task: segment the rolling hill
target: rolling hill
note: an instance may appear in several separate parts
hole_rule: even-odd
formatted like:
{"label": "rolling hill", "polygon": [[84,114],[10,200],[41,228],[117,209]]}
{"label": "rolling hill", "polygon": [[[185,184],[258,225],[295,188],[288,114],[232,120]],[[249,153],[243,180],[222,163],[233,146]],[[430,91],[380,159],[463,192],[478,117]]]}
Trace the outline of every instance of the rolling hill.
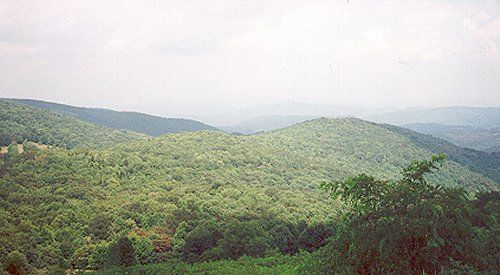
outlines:
{"label": "rolling hill", "polygon": [[147,138],[144,135],[127,131],[117,130],[82,121],[75,118],[55,113],[35,107],[0,100],[0,146],[8,145],[14,141],[20,144],[26,140],[47,145],[53,145],[66,148],[83,147],[101,147],[123,142],[127,142]]}
{"label": "rolling hill", "polygon": [[216,128],[194,120],[178,118],[164,118],[136,112],[120,112],[107,109],[78,107],[67,105],[29,99],[4,99],[12,102],[19,103],[44,109],[70,116],[89,122],[116,129],[128,130],[153,136],[157,136],[168,133],[172,133],[188,131],[217,130]]}
{"label": "rolling hill", "polygon": [[[149,139],[142,139],[98,149],[86,148],[75,150],[54,147],[42,150],[32,148],[23,154],[7,153],[0,156],[0,256],[15,249],[24,254],[33,266],[44,267],[55,265],[83,268],[98,268],[103,266],[102,253],[120,236],[128,234],[136,246],[147,247],[142,252],[146,263],[153,257],[163,259],[177,255],[178,249],[186,246],[185,239],[194,238],[196,245],[203,241],[193,235],[219,224],[228,224],[227,232],[254,234],[261,251],[283,249],[273,238],[284,235],[307,248],[317,235],[328,236],[324,224],[335,221],[340,203],[335,203],[318,187],[325,182],[331,182],[364,172],[383,178],[395,178],[401,169],[414,159],[428,158],[437,148],[420,144],[423,140],[413,139],[395,129],[352,118],[339,119],[316,119],[278,130],[247,136],[237,136],[215,131],[188,132],[165,135]],[[478,169],[461,160],[476,161],[467,155],[462,155],[460,148],[452,146],[450,150],[457,150],[458,161],[451,158],[439,172],[429,178],[431,182],[451,186],[461,186],[471,191],[498,190],[498,182],[478,172],[483,163],[474,163]],[[8,107],[32,112],[31,107],[2,103]],[[186,253],[179,256],[196,261],[204,258],[195,253],[195,258]],[[68,120],[80,126],[89,124],[72,119]],[[31,120],[22,120],[17,123],[37,124]],[[103,129],[94,125],[98,134]],[[41,109],[40,114],[51,114]],[[53,130],[68,131],[57,127]],[[60,119],[65,116],[53,115]]]}

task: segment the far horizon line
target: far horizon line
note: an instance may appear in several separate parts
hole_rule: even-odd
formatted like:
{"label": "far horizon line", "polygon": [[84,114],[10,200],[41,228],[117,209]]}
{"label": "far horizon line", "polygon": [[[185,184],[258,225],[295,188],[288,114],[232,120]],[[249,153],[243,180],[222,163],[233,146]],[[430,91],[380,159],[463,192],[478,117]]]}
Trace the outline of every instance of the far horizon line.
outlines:
{"label": "far horizon line", "polygon": [[[500,108],[500,105],[495,106],[465,105],[439,105],[431,106],[427,105],[409,106],[377,106],[355,105],[332,104],[313,102],[297,101],[288,100],[272,103],[252,104],[246,107],[236,108],[236,112],[258,107],[263,106],[270,106],[282,104],[295,104],[314,105],[328,107],[336,107],[382,109],[392,109],[394,110],[382,112],[383,113],[388,113],[411,109],[429,109],[452,108],[474,108],[491,109]],[[1,97],[0,99],[15,100],[30,100],[63,105],[81,108],[98,109],[102,109],[120,112],[124,112],[139,113],[166,118],[169,117],[164,116],[131,109],[123,109],[112,107],[89,105],[75,105],[71,103],[67,103],[37,98],[4,97]],[[181,114],[177,114],[175,118],[183,118]],[[232,111],[228,112],[222,112],[225,113],[231,113]],[[189,116],[193,115],[186,115]]]}

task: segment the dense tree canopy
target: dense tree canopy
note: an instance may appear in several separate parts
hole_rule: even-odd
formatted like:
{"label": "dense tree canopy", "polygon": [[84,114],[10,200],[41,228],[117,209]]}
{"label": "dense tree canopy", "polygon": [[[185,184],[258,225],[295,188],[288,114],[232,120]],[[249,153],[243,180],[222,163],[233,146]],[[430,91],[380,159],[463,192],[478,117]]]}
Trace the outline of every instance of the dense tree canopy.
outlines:
{"label": "dense tree canopy", "polygon": [[9,102],[19,103],[55,112],[60,114],[67,115],[89,122],[99,125],[116,129],[121,129],[128,130],[153,136],[158,136],[168,133],[172,133],[188,131],[197,131],[208,130],[217,131],[218,129],[195,120],[176,118],[166,118],[154,116],[142,113],[132,112],[120,112],[107,109],[78,107],[36,100],[24,99],[8,99]]}
{"label": "dense tree canopy", "polygon": [[[155,169],[145,166],[141,159],[131,160],[123,170],[110,163],[120,163],[129,159],[104,157],[99,151],[53,149],[40,149],[34,147],[29,151],[17,152],[1,155],[0,166],[3,174],[0,180],[0,235],[0,255],[6,255],[15,249],[24,255],[31,265],[38,268],[46,268],[54,265],[78,268],[100,268],[123,261],[109,260],[117,255],[110,252],[122,236],[126,235],[132,242],[135,263],[148,263],[160,261],[179,255],[190,262],[207,259],[234,258],[244,254],[256,256],[279,248],[271,244],[270,230],[278,224],[293,227],[300,221],[310,225],[327,219],[330,215],[326,209],[327,197],[316,190],[283,186],[267,186],[256,184],[230,183],[219,186],[211,182],[190,180],[191,175],[188,171],[176,178],[162,178]],[[222,238],[203,236],[212,244],[205,247],[191,248],[192,240],[196,243],[203,227],[211,221],[215,221]],[[248,239],[233,238],[228,231],[235,226],[240,226],[257,235]],[[232,241],[244,241],[237,246],[244,248],[237,253],[231,250],[236,244]],[[221,249],[228,250],[223,254],[215,253]],[[297,246],[294,238],[292,246]]]}
{"label": "dense tree canopy", "polygon": [[404,128],[390,125],[382,125],[380,126],[406,137],[412,141],[415,144],[420,147],[430,151],[435,154],[439,154],[442,153],[447,155],[448,159],[466,167],[471,170],[482,174],[490,178],[498,184],[500,184],[500,153],[488,153],[481,151],[466,148],[462,148],[444,140],[428,135],[421,134]]}
{"label": "dense tree canopy", "polygon": [[[480,195],[475,199],[471,199],[465,190],[458,188],[446,188],[439,185],[430,185],[424,176],[439,168],[443,163],[444,155],[434,156],[431,160],[416,161],[403,171],[402,178],[396,181],[382,180],[363,174],[341,181],[324,185],[335,198],[340,198],[347,206],[343,225],[329,244],[317,253],[318,259],[313,260],[311,265],[325,273],[361,273],[365,274],[402,273],[420,274],[425,273],[435,273],[455,270],[461,272],[477,271],[494,273],[500,262],[499,254],[500,248],[498,241],[498,219],[500,211],[500,202],[497,191]],[[475,207],[479,205],[488,205],[487,210]]]}
{"label": "dense tree canopy", "polygon": [[[41,111],[44,118],[53,118],[48,126],[34,123],[38,120],[13,119],[31,132],[41,128],[59,138],[60,132],[82,127],[73,146],[56,143],[47,149],[25,141],[21,147],[12,145],[0,155],[0,262],[5,263],[11,258],[29,267],[47,269],[56,266],[65,268],[98,269],[116,265],[145,264],[179,259],[188,262],[215,260],[229,261],[244,256],[265,257],[277,254],[295,254],[303,251],[314,252],[328,244],[328,239],[343,232],[337,212],[350,202],[334,202],[319,188],[322,183],[335,181],[363,172],[389,180],[380,181],[381,188],[397,176],[397,171],[412,159],[428,156],[430,151],[417,146],[408,138],[373,124],[354,119],[323,119],[311,121],[281,130],[250,136],[235,136],[218,132],[179,133],[149,139],[124,132],[118,133],[86,123],[62,129],[52,122],[70,119]],[[463,186],[470,192],[499,189],[497,183],[451,160],[439,172],[428,177],[429,182],[446,186]],[[133,138],[133,142],[114,144],[123,140],[110,138],[103,144],[94,144],[94,137],[101,135]],[[490,211],[492,207],[485,196],[484,203],[478,203],[478,208]],[[24,112],[26,108],[5,103],[7,107]],[[491,233],[485,230],[484,237],[487,241]],[[45,140],[22,138],[40,143]],[[487,219],[485,223],[492,227],[493,222]],[[6,257],[15,251],[14,257]],[[96,132],[86,133],[89,128]]]}
{"label": "dense tree canopy", "polygon": [[0,146],[6,146],[14,142],[20,143],[27,141],[67,148],[82,147],[101,147],[122,142],[127,142],[146,138],[146,136],[131,132],[115,130],[106,127],[102,127],[73,118],[44,110],[19,104],[16,104],[0,100]]}

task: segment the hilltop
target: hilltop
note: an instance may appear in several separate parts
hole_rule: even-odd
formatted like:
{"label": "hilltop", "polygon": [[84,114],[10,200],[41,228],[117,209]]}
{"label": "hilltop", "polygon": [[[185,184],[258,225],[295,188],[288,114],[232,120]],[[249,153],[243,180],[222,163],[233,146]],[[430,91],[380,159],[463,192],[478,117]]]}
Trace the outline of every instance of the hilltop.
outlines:
{"label": "hilltop", "polygon": [[145,138],[147,136],[127,131],[117,130],[82,121],[75,118],[55,113],[42,109],[0,100],[0,146],[8,145],[13,141],[19,143],[26,141],[68,148],[81,147],[101,147],[122,142],[128,142]]}
{"label": "hilltop", "polygon": [[78,107],[62,104],[29,99],[4,99],[10,101],[44,109],[62,114],[71,116],[89,122],[116,129],[128,130],[153,136],[157,136],[169,133],[209,130],[216,131],[216,128],[195,120],[179,118],[165,118],[137,112],[120,112],[107,109]]}
{"label": "hilltop", "polygon": [[219,128],[224,129],[230,129],[229,133],[230,132],[239,132],[243,134],[251,134],[263,131],[268,131],[282,128],[286,127],[312,119],[319,118],[319,116],[311,116],[289,115],[271,115],[269,116],[255,117],[244,121],[232,127],[223,128],[219,127]]}
{"label": "hilltop", "polygon": [[[258,122],[258,127],[264,127],[268,129],[274,127],[275,122],[272,121],[273,116],[279,120],[285,119],[291,121],[292,119],[295,123],[303,121],[304,117],[314,118],[323,117],[364,117],[394,110],[391,108],[382,108],[370,107],[350,106],[322,104],[299,102],[288,101],[274,104],[268,104],[255,106],[232,112],[218,114],[201,116],[203,120],[215,125],[221,125],[234,127],[249,123],[253,124],[253,121]],[[253,129],[259,131],[262,129]],[[278,124],[280,127],[283,123]]]}
{"label": "hilltop", "polygon": [[[112,149],[111,156],[125,152],[164,169],[156,171],[166,177],[175,177],[181,166],[183,171],[190,171],[188,179],[222,185],[237,182],[244,184],[252,183],[273,186],[283,186],[315,188],[322,182],[344,178],[360,172],[364,172],[387,178],[395,177],[403,166],[413,159],[423,158],[437,152],[413,141],[406,136],[378,125],[356,119],[347,118],[343,119],[319,119],[308,121],[286,128],[249,136],[233,136],[228,134],[212,132],[188,133],[161,136],[155,139],[122,144]],[[460,185],[473,189],[494,188],[494,181],[452,160],[439,175],[441,183]],[[185,179],[186,175],[177,175],[178,180]]]}

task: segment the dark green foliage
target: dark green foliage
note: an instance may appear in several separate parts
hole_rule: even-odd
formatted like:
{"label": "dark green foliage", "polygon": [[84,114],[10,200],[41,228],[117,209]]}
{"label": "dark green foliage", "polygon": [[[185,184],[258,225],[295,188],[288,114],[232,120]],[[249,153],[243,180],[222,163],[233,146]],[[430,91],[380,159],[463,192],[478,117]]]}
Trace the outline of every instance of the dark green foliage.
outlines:
{"label": "dark green foliage", "polygon": [[33,142],[67,148],[82,147],[100,147],[117,143],[142,139],[146,136],[130,132],[114,130],[106,127],[102,127],[67,116],[50,112],[45,110],[20,104],[13,103],[0,100],[0,146],[5,146],[13,142],[20,144],[27,140]]}
{"label": "dark green foliage", "polygon": [[[322,225],[321,226],[315,225],[311,227],[305,226],[297,235],[301,235],[300,239],[291,232],[300,230],[298,225],[291,224],[292,230],[283,224],[266,226],[262,221],[241,221],[235,220],[224,222],[211,220],[201,222],[191,230],[186,224],[179,227],[175,237],[181,239],[176,241],[177,251],[182,255],[182,259],[188,262],[193,262],[224,259],[236,259],[244,255],[255,257],[261,257],[273,251],[279,251],[284,254],[295,254],[299,248],[314,251],[323,245],[326,238],[325,232],[332,232],[333,228]],[[279,221],[273,221],[272,224],[277,224]],[[308,235],[311,231],[314,234]],[[321,234],[321,238],[317,237]]]}
{"label": "dark green foliage", "polygon": [[115,268],[102,270],[95,272],[76,273],[79,274],[108,274],[112,275],[117,274],[132,274],[136,275],[149,274],[205,274],[209,275],[224,274],[238,275],[241,274],[298,274],[298,270],[303,260],[307,255],[305,254],[300,254],[295,256],[283,255],[277,255],[264,258],[241,257],[237,260],[222,260],[210,262],[205,262],[190,264],[178,260],[172,259],[160,264],[138,265],[127,268]]}
{"label": "dark green foliage", "polygon": [[108,260],[110,248],[109,243],[105,242],[101,242],[96,244],[93,248],[91,253],[88,259],[88,263],[87,268],[94,269],[99,269],[103,267],[108,263],[109,265],[109,260]]}
{"label": "dark green foliage", "polygon": [[67,115],[89,122],[116,129],[130,130],[135,132],[147,134],[153,136],[159,136],[167,133],[186,132],[207,130],[218,131],[213,127],[194,120],[177,118],[165,118],[134,112],[119,112],[106,109],[78,107],[36,100],[24,99],[5,99],[11,102],[20,103],[27,105],[44,109],[62,114]]}
{"label": "dark green foliage", "polygon": [[136,234],[131,235],[130,238],[133,246],[135,262],[142,264],[146,264],[151,263],[155,261],[154,248],[152,240],[149,237],[142,234]]}
{"label": "dark green foliage", "polygon": [[236,259],[244,255],[255,257],[263,257],[270,245],[267,233],[259,223],[255,222],[233,222],[228,224],[223,233],[223,237],[219,242],[216,252],[217,257],[228,259]]}
{"label": "dark green foliage", "polygon": [[299,248],[307,251],[312,252],[325,245],[328,238],[334,234],[334,226],[327,226],[322,223],[313,225],[312,227],[307,227],[299,236],[297,242]]}
{"label": "dark green foliage", "polygon": [[134,248],[131,241],[128,237],[120,237],[117,242],[110,247],[108,259],[110,264],[114,266],[129,266],[133,264],[135,260],[134,253]]}
{"label": "dark green foliage", "polygon": [[286,254],[295,254],[298,250],[298,245],[296,237],[287,225],[281,223],[271,227],[270,232],[271,243],[278,248],[281,253]]}
{"label": "dark green foliage", "polygon": [[16,250],[11,252],[10,252],[5,259],[4,268],[3,270],[7,272],[9,274],[15,275],[28,274],[31,270],[31,268],[25,255]]}
{"label": "dark green foliage", "polygon": [[[474,205],[488,205],[495,214],[500,211],[497,192],[486,195],[481,195],[475,200],[471,200],[463,189],[442,187],[429,184],[424,177],[441,166],[445,157],[441,155],[428,160],[413,162],[408,168],[404,169],[402,179],[395,181],[379,180],[364,174],[346,180],[324,185],[334,197],[339,197],[348,207],[343,224],[334,239],[317,253],[318,260],[312,258],[309,268],[316,266],[318,271],[338,273],[412,273],[436,273],[445,270],[461,270],[472,269],[483,272],[493,272],[498,266],[498,253],[500,246],[495,241],[498,225],[495,218],[478,209],[474,209]],[[477,223],[487,219],[485,224]]]}
{"label": "dark green foliage", "polygon": [[181,250],[182,255],[183,259],[189,262],[196,262],[202,260],[209,260],[209,259],[205,252],[217,246],[217,242],[223,237],[221,230],[222,229],[215,221],[211,220],[212,221],[205,221],[201,223],[197,226],[184,237],[184,244]]}
{"label": "dark green foliage", "polygon": [[88,228],[88,232],[93,239],[97,241],[100,241],[105,240],[109,237],[111,232],[112,232],[112,218],[110,215],[104,214],[97,214],[92,220]]}
{"label": "dark green foliage", "polygon": [[84,245],[80,247],[73,253],[71,264],[71,268],[76,269],[86,269],[89,265],[90,267],[89,260],[94,249],[96,248],[95,245]]}

